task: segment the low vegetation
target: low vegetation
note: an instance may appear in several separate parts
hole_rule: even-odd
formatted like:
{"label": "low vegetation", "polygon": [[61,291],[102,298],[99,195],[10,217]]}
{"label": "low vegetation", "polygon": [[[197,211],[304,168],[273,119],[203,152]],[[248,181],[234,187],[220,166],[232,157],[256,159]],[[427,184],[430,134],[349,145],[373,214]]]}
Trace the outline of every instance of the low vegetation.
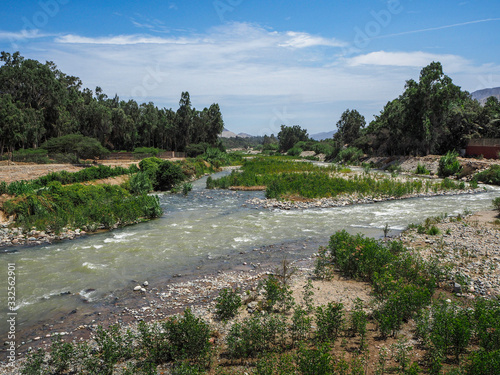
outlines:
{"label": "low vegetation", "polygon": [[299,162],[273,157],[269,158],[257,158],[244,161],[241,171],[233,171],[230,175],[215,180],[210,177],[207,181],[207,188],[221,188],[226,189],[232,186],[266,186],[266,197],[281,199],[292,196],[298,196],[306,198],[336,197],[342,194],[359,194],[369,196],[391,196],[400,197],[404,195],[447,190],[464,189],[466,184],[446,179],[440,182],[434,182],[429,180],[409,179],[405,181],[383,176],[377,176],[368,174],[345,177],[343,170],[333,165],[329,167],[316,166],[309,163]]}
{"label": "low vegetation", "polygon": [[[332,301],[314,308],[314,290],[305,285],[302,305],[292,298],[289,279],[293,269],[289,266],[281,268],[260,283],[255,296],[262,296],[254,313],[246,317],[239,316],[241,301],[239,291],[223,289],[216,300],[214,315],[229,325],[226,335],[220,331],[220,326],[212,326],[186,309],[183,314],[160,322],[148,323],[140,322],[136,331],[114,325],[107,329],[97,328],[92,342],[66,343],[56,337],[49,351],[39,349],[29,355],[21,373],[26,375],[46,373],[157,374],[168,369],[174,374],[298,374],[450,374],[476,375],[500,373],[500,304],[496,299],[459,300],[440,297],[437,287],[446,284],[449,275],[442,273],[435,263],[423,260],[406,249],[398,242],[383,242],[342,231],[333,234],[327,248],[321,249],[315,272],[317,278],[332,274],[334,267],[345,277],[368,282],[373,286],[374,301],[366,303],[358,299],[349,311],[342,303]],[[404,326],[406,338],[413,337],[415,348],[400,335]],[[418,357],[412,352],[414,348],[420,353]]]}

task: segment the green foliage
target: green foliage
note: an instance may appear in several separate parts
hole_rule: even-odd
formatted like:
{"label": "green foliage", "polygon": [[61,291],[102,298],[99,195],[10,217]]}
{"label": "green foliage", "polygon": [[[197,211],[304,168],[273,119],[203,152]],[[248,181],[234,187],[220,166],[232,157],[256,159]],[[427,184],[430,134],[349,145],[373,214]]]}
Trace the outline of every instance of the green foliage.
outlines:
{"label": "green foliage", "polygon": [[196,157],[205,153],[210,146],[208,143],[200,143],[198,144],[191,144],[187,146],[185,151],[188,157]]}
{"label": "green foliage", "polygon": [[430,235],[435,236],[433,235],[438,235],[440,232],[440,230],[434,225],[428,229],[427,234]]}
{"label": "green foliage", "polygon": [[356,298],[354,310],[352,311],[350,319],[350,331],[353,336],[358,335],[360,336],[360,350],[364,349],[366,336],[367,330],[367,322],[368,318],[366,313],[363,309],[364,305],[362,299]]}
{"label": "green foliage", "polygon": [[55,138],[51,138],[40,146],[41,148],[46,150],[50,154],[73,154],[80,159],[89,159],[100,158],[110,152],[103,147],[97,139],[86,137],[80,134],[70,134]]}
{"label": "green foliage", "polygon": [[475,176],[474,180],[489,184],[498,185],[500,185],[500,165],[492,165],[491,167],[484,171],[479,173]]}
{"label": "green foliage", "polygon": [[193,185],[190,183],[184,183],[182,186],[182,192],[184,195],[188,195],[189,192],[193,189]]}
{"label": "green foliage", "polygon": [[458,174],[462,168],[457,158],[459,153],[455,151],[448,151],[445,155],[441,157],[439,161],[438,174],[441,177],[446,177]]}
{"label": "green foliage", "polygon": [[112,325],[107,330],[99,326],[96,331],[95,338],[97,345],[97,350],[99,354],[99,358],[105,363],[108,368],[113,368],[113,366],[121,360],[127,360],[133,356],[132,346],[134,338],[131,332],[129,331],[124,335],[121,334],[119,325]]}
{"label": "green foliage", "polygon": [[500,350],[489,352],[483,350],[479,350],[471,355],[470,362],[466,366],[465,375],[483,375],[500,374]]}
{"label": "green foliage", "polygon": [[361,235],[352,236],[344,230],[331,235],[328,249],[331,261],[345,276],[367,280],[371,280],[375,272],[377,272],[383,267],[393,260],[394,256],[389,248],[383,244],[373,239],[364,237]]}
{"label": "green foliage", "polygon": [[319,306],[316,311],[316,324],[317,328],[316,333],[316,340],[319,342],[329,342],[334,343],[342,330],[345,318],[344,315],[344,308],[342,303],[330,303],[325,306]]}
{"label": "green foliage", "polygon": [[78,184],[63,186],[58,182],[50,182],[47,187],[36,192],[25,193],[4,203],[5,211],[10,215],[16,215],[16,223],[25,228],[35,227],[41,230],[49,230],[58,231],[67,226],[75,228],[86,227],[90,231],[99,227],[111,229],[115,224],[124,225],[135,222],[141,218],[149,219],[161,216],[162,212],[157,197],[144,194],[134,196],[122,187],[107,185],[84,185]]}
{"label": "green foliage", "polygon": [[157,148],[151,147],[138,147],[133,150],[133,153],[138,156],[142,157],[145,155],[153,157],[158,157],[162,150]]}
{"label": "green foliage", "polygon": [[229,320],[233,318],[238,314],[238,310],[241,306],[241,298],[237,290],[231,290],[224,287],[216,299],[215,313],[218,319],[225,321]]}
{"label": "green foliage", "polygon": [[297,306],[294,311],[292,318],[292,323],[290,327],[290,334],[294,345],[300,342],[304,341],[308,339],[311,331],[312,325],[312,317],[308,317],[308,312],[300,306]]}
{"label": "green foliage", "polygon": [[340,151],[335,158],[334,161],[338,163],[351,164],[357,164],[359,163],[359,159],[363,156],[363,151],[355,147],[347,147],[347,148],[340,150]]}
{"label": "green foliage", "polygon": [[340,119],[336,125],[338,130],[334,135],[334,140],[342,145],[346,144],[350,144],[356,140],[360,135],[360,130],[365,127],[366,123],[365,118],[356,110],[351,110],[347,109],[347,110],[343,112]]}
{"label": "green foliage", "polygon": [[300,155],[303,151],[303,149],[299,147],[295,146],[294,146],[287,151],[287,155],[296,157],[300,156]]}
{"label": "green foliage", "polygon": [[500,302],[497,300],[490,300],[480,299],[476,301],[474,308],[474,318],[476,329],[475,335],[479,339],[479,343],[482,348],[489,352],[493,351],[500,350]]}
{"label": "green foliage", "polygon": [[430,174],[430,172],[425,166],[418,163],[416,170],[415,169],[415,174],[428,175]]}
{"label": "green foliage", "polygon": [[297,142],[302,141],[307,141],[309,138],[306,129],[302,129],[299,125],[295,125],[290,127],[289,126],[281,125],[281,129],[278,134],[279,144],[279,152],[285,152],[293,147]]}
{"label": "green foliage", "polygon": [[285,337],[287,326],[284,316],[279,315],[264,314],[266,315],[254,315],[244,320],[240,323],[234,323],[229,332],[226,338],[227,344],[227,348],[229,356],[235,358],[241,358],[254,357],[259,354],[266,353],[272,350],[278,349],[285,344]]}
{"label": "green foliage", "polygon": [[287,354],[282,354],[268,353],[260,358],[256,363],[255,375],[289,375],[296,374],[296,366],[294,362],[294,356]]}
{"label": "green foliage", "polygon": [[26,361],[20,372],[23,375],[36,375],[45,374],[44,367],[46,353],[44,349],[38,348],[37,350],[31,353],[27,356]]}
{"label": "green foliage", "polygon": [[217,179],[211,179],[207,181],[207,188],[221,188],[225,189],[231,186],[266,186],[266,198],[280,198],[297,195],[307,198],[330,197],[336,197],[342,194],[352,194],[357,193],[372,196],[402,196],[431,190],[436,191],[445,189],[459,189],[460,185],[450,180],[445,183],[438,183],[430,181],[412,180],[404,182],[388,178],[381,179],[368,175],[359,176],[355,175],[348,179],[338,175],[336,167],[322,167],[313,165],[309,163],[297,162],[271,157],[267,158],[256,158],[245,161],[242,167],[242,171],[233,171],[230,175]]}
{"label": "green foliage", "polygon": [[294,305],[294,301],[292,296],[292,292],[289,285],[285,282],[278,279],[275,275],[270,275],[270,276],[261,283],[260,283],[259,287],[263,289],[264,304],[263,305],[264,310],[271,312],[275,311],[282,312],[286,312],[290,310]]}
{"label": "green foliage", "polygon": [[[12,161],[17,162],[25,162],[41,164],[48,164],[52,162],[48,157],[47,150],[38,148],[39,149],[20,149],[13,152],[12,157]],[[8,157],[5,154],[4,158]]]}
{"label": "green foliage", "polygon": [[154,190],[166,191],[172,189],[176,185],[183,181],[185,177],[180,166],[173,163],[167,160],[163,160],[159,165],[156,175],[156,180],[154,186]]}
{"label": "green foliage", "polygon": [[141,171],[131,176],[129,181],[130,191],[134,194],[139,194],[148,193],[153,191],[153,185],[150,179],[146,173]]}
{"label": "green foliage", "polygon": [[69,369],[74,352],[75,349],[71,343],[63,342],[58,336],[52,344],[49,365],[53,368],[56,373],[62,373]]}
{"label": "green foliage", "polygon": [[330,354],[328,345],[322,345],[318,347],[309,349],[302,346],[297,353],[297,365],[300,371],[300,374],[307,375],[327,375],[334,374],[334,362],[333,358]]}

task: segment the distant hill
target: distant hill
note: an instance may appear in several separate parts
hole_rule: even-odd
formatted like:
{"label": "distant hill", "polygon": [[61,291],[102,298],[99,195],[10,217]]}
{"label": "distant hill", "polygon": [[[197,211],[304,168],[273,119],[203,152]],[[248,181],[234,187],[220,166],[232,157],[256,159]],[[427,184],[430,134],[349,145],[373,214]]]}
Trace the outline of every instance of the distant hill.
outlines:
{"label": "distant hill", "polygon": [[310,139],[311,138],[318,141],[326,139],[331,139],[336,132],[337,131],[331,131],[327,132],[323,132],[310,135]]}
{"label": "distant hill", "polygon": [[491,88],[479,90],[472,93],[471,94],[472,98],[478,100],[482,106],[483,105],[484,105],[489,97],[493,96],[500,100],[500,87],[495,87],[497,88]]}
{"label": "distant hill", "polygon": [[224,138],[234,138],[238,137],[243,138],[248,138],[253,137],[253,136],[246,133],[241,133],[237,134],[225,128],[224,127],[221,137]]}

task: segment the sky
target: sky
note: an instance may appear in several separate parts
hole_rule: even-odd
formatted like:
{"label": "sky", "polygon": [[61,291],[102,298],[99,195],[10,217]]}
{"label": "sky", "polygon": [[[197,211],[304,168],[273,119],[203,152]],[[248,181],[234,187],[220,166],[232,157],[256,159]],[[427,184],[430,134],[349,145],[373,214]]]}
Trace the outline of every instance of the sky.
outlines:
{"label": "sky", "polygon": [[453,82],[469,92],[500,85],[500,1],[496,0],[341,0],[199,0],[165,0],[159,1],[103,0],[3,0],[0,4],[0,51],[19,52],[26,58],[54,62],[63,73],[79,77],[84,86],[93,90],[99,85],[110,98],[116,94],[123,100],[134,99],[140,103],[153,101],[158,107],[177,109],[181,93],[188,90],[194,107],[200,110],[214,103],[219,103],[226,128],[236,133],[245,132],[253,135],[278,134],[281,125],[299,125],[311,134],[334,130],[341,115],[346,109],[356,109],[370,122],[388,102],[401,94],[408,79],[418,80],[420,70],[433,61],[440,61]]}

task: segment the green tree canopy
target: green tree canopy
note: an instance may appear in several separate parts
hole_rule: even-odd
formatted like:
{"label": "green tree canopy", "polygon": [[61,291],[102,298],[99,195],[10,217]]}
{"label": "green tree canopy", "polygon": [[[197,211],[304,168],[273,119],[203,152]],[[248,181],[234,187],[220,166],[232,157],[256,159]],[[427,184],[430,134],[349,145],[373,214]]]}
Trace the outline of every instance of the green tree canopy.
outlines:
{"label": "green tree canopy", "polygon": [[289,126],[281,125],[281,130],[278,134],[279,146],[279,152],[285,152],[292,148],[297,142],[302,141],[308,141],[309,137],[306,129],[302,129],[299,125],[295,125],[290,127]]}
{"label": "green tree canopy", "polygon": [[365,127],[366,123],[365,118],[356,110],[351,110],[347,109],[347,110],[343,112],[340,119],[336,125],[338,130],[334,135],[334,139],[342,145],[346,144],[350,144],[358,138],[360,134],[360,130]]}

